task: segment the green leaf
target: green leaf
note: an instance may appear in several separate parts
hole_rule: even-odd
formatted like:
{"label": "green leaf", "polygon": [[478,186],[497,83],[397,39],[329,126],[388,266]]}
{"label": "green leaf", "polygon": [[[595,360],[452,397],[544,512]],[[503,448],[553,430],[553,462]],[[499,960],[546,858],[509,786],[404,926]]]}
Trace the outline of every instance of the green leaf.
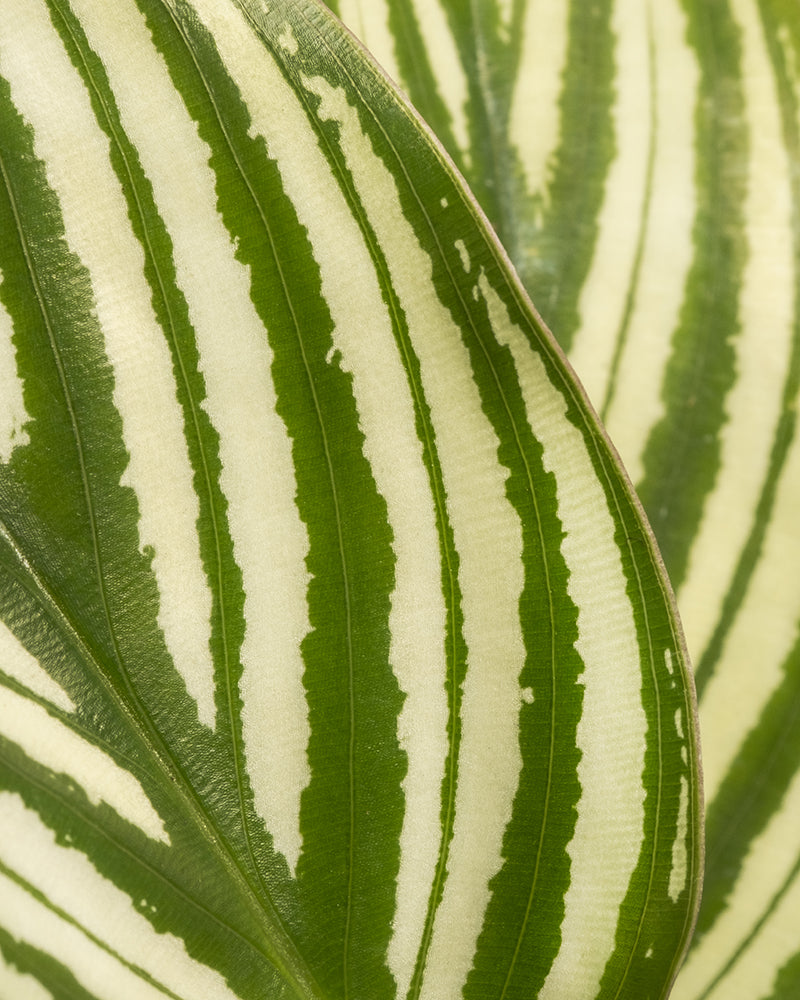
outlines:
{"label": "green leaf", "polygon": [[687,944],[699,892],[701,854],[693,695],[668,584],[639,506],[597,419],[441,147],[334,18],[313,0],[259,3],[249,0],[6,0],[0,38],[0,610],[0,948],[5,964],[0,989],[16,997],[228,998],[664,997]]}
{"label": "green leaf", "polygon": [[[414,3],[386,0],[394,37],[375,15],[363,35],[379,59],[390,66],[456,159],[505,243],[533,299],[570,356],[639,490],[672,578],[696,669],[708,808],[706,886],[694,947],[675,991],[678,1000],[794,1000],[798,987],[800,894],[800,746],[796,732],[800,679],[799,462],[796,420],[800,359],[798,215],[800,204],[800,11],[794,0],[662,0],[657,3]],[[340,11],[356,25],[353,2],[341,0]],[[402,42],[416,31],[420,42],[413,51]]]}

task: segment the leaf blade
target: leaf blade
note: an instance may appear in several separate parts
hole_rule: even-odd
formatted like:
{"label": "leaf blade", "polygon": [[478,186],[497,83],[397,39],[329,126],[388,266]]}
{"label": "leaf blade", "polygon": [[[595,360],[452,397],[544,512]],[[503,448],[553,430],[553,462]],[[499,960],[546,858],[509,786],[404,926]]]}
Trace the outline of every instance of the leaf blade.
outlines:
{"label": "leaf blade", "polygon": [[[79,802],[70,832],[96,869],[134,899],[145,856],[154,873],[143,900],[164,954],[169,931],[224,992],[248,996],[385,995],[395,979],[419,996],[478,990],[475,957],[491,954],[485,914],[526,851],[530,821],[561,872],[549,891],[562,895],[570,865],[596,886],[602,869],[592,857],[586,791],[574,773],[579,753],[595,767],[594,814],[620,848],[613,901],[595,924],[602,939],[586,975],[585,995],[625,995],[648,962],[665,981],[685,940],[697,890],[697,792],[687,799],[682,826],[680,781],[669,787],[669,818],[659,810],[668,757],[690,787],[693,722],[690,710],[667,737],[657,699],[688,698],[678,627],[650,537],[606,440],[451,166],[408,108],[317,4],[272,9],[176,3],[127,6],[184,102],[164,117],[195,161],[193,197],[223,224],[188,267],[157,146],[172,158],[169,135],[154,143],[135,129],[138,112],[122,84],[127,68],[96,26],[109,14],[88,4],[82,30],[70,33],[109,100],[147,182],[122,179],[122,191],[154,206],[128,220],[159,266],[137,298],[149,324],[132,321],[126,336],[174,339],[166,397],[182,439],[176,449],[159,440],[160,456],[188,455],[192,496],[165,512],[195,524],[209,606],[186,605],[175,629],[211,637],[214,714],[174,664],[157,611],[164,600],[155,569],[168,542],[146,541],[138,497],[146,493],[161,517],[155,480],[131,482],[133,454],[118,396],[145,418],[146,394],[119,389],[122,364],[107,352],[109,322],[124,322],[118,305],[103,313],[98,278],[110,264],[95,244],[81,254],[93,292],[85,297],[102,370],[113,369],[102,394],[81,390],[78,426],[99,435],[97,399],[112,413],[101,440],[122,456],[109,466],[92,444],[90,494],[100,482],[93,571],[80,588],[56,565],[50,583],[80,622],[115,706],[88,698],[81,676],[60,671],[91,743],[105,739],[118,763],[134,760],[171,841],[158,849],[89,801],[73,780],[26,765],[1,815],[10,824],[25,798],[24,828],[66,831],[55,800]],[[270,816],[254,756],[261,752],[243,713],[260,683],[279,693],[295,685],[300,664],[305,705],[288,708],[289,744],[261,766],[290,770],[292,786]],[[582,936],[586,911],[569,897],[565,932],[558,904],[543,909],[552,931],[540,955],[529,938],[530,916],[516,917],[524,962],[509,954],[500,994],[514,996],[549,977],[560,935]],[[208,287],[227,309],[258,315],[258,346],[232,374],[199,331],[200,300]],[[231,446],[219,421],[227,406],[249,428],[271,422],[270,454],[282,456],[262,481],[283,500],[277,513],[236,483],[250,453]],[[610,608],[617,616],[630,718],[621,720],[628,750],[611,778],[604,773],[607,664],[616,655],[603,627]],[[12,509],[15,475],[47,492],[33,437],[3,468],[3,511],[26,539],[26,518]],[[264,584],[246,549],[262,525],[274,533],[276,573]],[[554,774],[558,761],[564,775],[531,810],[519,790],[523,766]],[[676,934],[651,962],[648,906],[669,914]],[[280,606],[289,664],[269,658],[270,630],[255,621]],[[247,366],[258,367],[259,387],[251,424],[238,397]],[[277,678],[248,679],[247,644],[254,637]],[[402,709],[403,698],[419,707],[435,689],[437,733]],[[54,842],[41,850],[96,882],[75,850]],[[186,313],[178,326],[156,319],[158,285]],[[619,782],[628,821],[620,824],[601,808],[602,794]],[[584,687],[593,706],[589,737],[575,741]],[[56,960],[85,985],[89,967],[61,950]],[[102,170],[115,191],[121,185],[105,140]],[[545,718],[545,767],[534,762],[542,741],[528,720]],[[387,384],[404,401],[401,419],[386,411]],[[36,613],[20,636],[40,650]],[[528,871],[527,911],[544,875]],[[130,727],[121,738],[110,736],[121,709]],[[595,567],[590,558],[597,526],[605,540]],[[42,951],[40,939],[14,925],[19,940]],[[117,840],[113,848],[93,835],[109,824]],[[229,921],[230,935],[209,929],[217,913]],[[107,293],[124,302],[125,271]],[[285,709],[273,697],[262,702],[276,720]],[[50,171],[63,153],[57,148],[41,155]],[[284,520],[289,524],[291,552],[280,552]],[[610,955],[623,962],[600,984]],[[59,123],[32,125],[34,141]],[[458,929],[448,915],[465,913],[469,926]],[[71,544],[86,556],[87,542],[79,532]],[[369,303],[368,326],[352,301]],[[47,566],[47,536],[36,559]],[[85,208],[87,228],[103,224]],[[67,241],[86,239],[74,223]],[[283,582],[295,597],[281,605]],[[664,648],[678,661],[670,674]],[[261,586],[262,604],[247,604]]]}

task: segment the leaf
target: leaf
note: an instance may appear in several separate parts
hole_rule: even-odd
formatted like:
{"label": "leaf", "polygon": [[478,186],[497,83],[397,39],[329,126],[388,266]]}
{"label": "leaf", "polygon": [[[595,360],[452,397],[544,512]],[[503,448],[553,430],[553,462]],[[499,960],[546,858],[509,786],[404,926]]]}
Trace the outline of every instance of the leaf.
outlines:
{"label": "leaf", "polygon": [[[797,508],[800,498],[796,420],[800,349],[798,334],[798,109],[800,105],[800,10],[791,0],[691,0],[650,3],[417,4],[393,0],[383,5],[394,33],[364,22],[366,42],[397,76],[459,164],[505,243],[534,301],[565,348],[604,420],[640,493],[674,583],[696,671],[708,807],[706,884],[695,944],[674,993],[676,1000],[794,999],[798,990],[800,898],[800,746],[796,732],[800,676]],[[356,26],[355,4],[341,0],[340,12]],[[414,49],[402,43],[418,33]]]}
{"label": "leaf", "polygon": [[0,658],[0,946],[5,962],[3,989],[19,997],[368,997],[663,996],[687,941],[699,887],[700,835],[693,699],[668,586],[638,505],[596,419],[447,158],[405,102],[320,4],[158,0],[128,2],[8,0],[0,38],[1,309]]}

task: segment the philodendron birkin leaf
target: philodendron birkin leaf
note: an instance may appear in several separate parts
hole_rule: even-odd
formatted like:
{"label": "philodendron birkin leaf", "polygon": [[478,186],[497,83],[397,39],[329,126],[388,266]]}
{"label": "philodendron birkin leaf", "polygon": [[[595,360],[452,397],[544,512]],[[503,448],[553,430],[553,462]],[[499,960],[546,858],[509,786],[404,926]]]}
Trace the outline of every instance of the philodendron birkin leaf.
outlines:
{"label": "philodendron birkin leaf", "polygon": [[523,998],[638,1000],[665,996],[688,941],[700,887],[700,814],[692,690],[668,585],[638,505],[596,418],[443,151],[332,16],[314,0],[4,0],[0,28],[0,633],[0,995],[7,998],[309,998]]}

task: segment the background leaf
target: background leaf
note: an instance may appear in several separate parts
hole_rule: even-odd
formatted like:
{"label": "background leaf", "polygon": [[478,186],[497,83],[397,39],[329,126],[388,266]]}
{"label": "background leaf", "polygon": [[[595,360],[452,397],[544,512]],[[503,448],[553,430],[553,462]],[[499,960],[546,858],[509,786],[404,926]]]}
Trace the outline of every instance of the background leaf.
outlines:
{"label": "background leaf", "polygon": [[800,673],[797,509],[800,502],[796,416],[798,381],[798,128],[800,12],[793,0],[662,0],[655,2],[418,3],[386,0],[368,23],[361,4],[340,0],[340,12],[398,77],[456,159],[498,231],[535,302],[571,359],[626,463],[654,528],[677,594],[698,685],[707,803],[707,862],[704,896],[694,947],[675,991],[675,998],[792,998],[797,996],[800,913],[800,745],[797,737]]}
{"label": "background leaf", "polygon": [[663,997],[674,974],[695,916],[700,870],[699,798],[692,694],[668,585],[640,510],[595,417],[441,148],[321,4],[202,0],[7,0],[0,38],[1,389],[0,632],[0,939],[6,992],[18,997],[456,997]]}

